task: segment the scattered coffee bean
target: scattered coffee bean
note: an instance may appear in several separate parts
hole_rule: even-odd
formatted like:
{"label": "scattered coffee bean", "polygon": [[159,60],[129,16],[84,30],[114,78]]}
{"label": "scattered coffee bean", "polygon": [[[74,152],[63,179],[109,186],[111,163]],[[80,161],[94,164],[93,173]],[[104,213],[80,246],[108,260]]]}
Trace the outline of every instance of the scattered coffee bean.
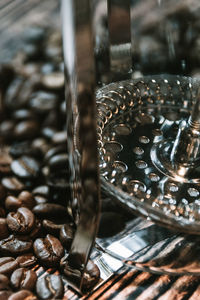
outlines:
{"label": "scattered coffee bean", "polygon": [[5,175],[10,173],[11,171],[10,164],[11,166],[12,159],[8,153],[0,150],[0,175]]}
{"label": "scattered coffee bean", "polygon": [[18,196],[19,201],[21,202],[21,206],[23,207],[27,207],[27,208],[31,209],[33,208],[35,204],[35,200],[32,194],[28,191],[25,190],[21,192]]}
{"label": "scattered coffee bean", "polygon": [[75,230],[74,226],[70,224],[66,224],[62,226],[60,230],[60,240],[62,244],[66,249],[67,250],[69,250],[71,246],[72,241],[74,236]]}
{"label": "scattered coffee bean", "polygon": [[63,153],[55,155],[49,159],[48,164],[50,168],[50,170],[54,172],[55,171],[65,169],[63,170],[67,170],[68,168],[68,155]]}
{"label": "scattered coffee bean", "polygon": [[43,217],[49,217],[64,216],[68,217],[67,211],[65,207],[61,205],[52,203],[42,203],[37,205],[33,208],[33,212],[38,216]]}
{"label": "scattered coffee bean", "polygon": [[42,151],[38,148],[33,147],[29,141],[24,141],[26,142],[19,142],[12,145],[11,145],[9,153],[14,158],[18,158],[25,155],[26,156],[32,156],[36,158],[40,158],[42,155]]}
{"label": "scattered coffee bean", "polygon": [[[56,224],[56,223],[49,220],[44,219],[42,223],[43,227],[46,231],[47,233],[52,234],[56,236],[58,236],[63,225],[59,224]],[[62,244],[62,241],[61,242]]]}
{"label": "scattered coffee bean", "polygon": [[56,108],[57,102],[57,97],[56,95],[52,93],[48,93],[43,91],[39,91],[35,93],[34,93],[31,98],[30,102],[30,106],[34,109],[33,110],[39,113],[43,113],[47,112]]}
{"label": "scattered coffee bean", "polygon": [[42,186],[37,186],[32,192],[34,196],[36,195],[45,196],[43,197],[48,197],[49,193],[49,187],[46,185]]}
{"label": "scattered coffee bean", "polygon": [[19,207],[21,208],[18,208],[17,212],[10,212],[7,217],[7,224],[9,229],[13,232],[17,234],[26,234],[32,230],[35,223],[35,219],[34,215],[28,208],[24,207]]}
{"label": "scattered coffee bean", "polygon": [[3,300],[8,300],[11,295],[13,294],[12,291],[6,290],[2,290],[4,291],[0,291],[0,299]]}
{"label": "scattered coffee bean", "polygon": [[3,202],[6,196],[6,190],[2,184],[0,184],[0,202],[4,203]]}
{"label": "scattered coffee bean", "polygon": [[0,260],[0,274],[2,274],[8,276],[16,269],[18,268],[18,262],[12,257],[1,257]]}
{"label": "scattered coffee bean", "polygon": [[0,274],[0,286],[1,286],[0,290],[2,290],[2,285],[6,285],[9,286],[10,282],[7,276],[6,276],[2,274]]}
{"label": "scattered coffee bean", "polygon": [[44,204],[48,202],[48,199],[45,197],[40,195],[36,195],[34,198],[36,203],[36,205],[43,204]]}
{"label": "scattered coffee bean", "polygon": [[58,265],[60,260],[64,254],[64,250],[59,240],[53,236],[49,234],[44,238],[40,238],[36,239],[33,245],[34,251],[34,252],[39,260],[40,260],[40,262],[46,266],[51,267]]}
{"label": "scattered coffee bean", "polygon": [[49,299],[62,299],[63,297],[64,292],[64,288],[62,280],[60,276],[56,275],[46,275],[46,276],[40,279],[40,277],[37,281],[36,286],[36,291],[40,299],[44,300]]}
{"label": "scattered coffee bean", "polygon": [[4,177],[2,180],[2,184],[7,190],[16,193],[14,192],[18,193],[24,189],[25,189],[25,188],[24,184],[15,177]]}
{"label": "scattered coffee bean", "polygon": [[23,290],[19,291],[15,293],[14,293],[10,296],[8,300],[38,300],[38,299],[31,291],[27,290]]}
{"label": "scattered coffee bean", "polygon": [[32,247],[32,241],[27,239],[23,238],[23,236],[18,237],[13,235],[10,235],[9,237],[0,241],[0,250],[3,254],[8,255],[12,255],[14,256],[19,254],[19,255],[30,251]]}
{"label": "scattered coffee bean", "polygon": [[3,239],[9,236],[9,233],[7,223],[5,218],[0,218],[0,239]]}
{"label": "scattered coffee bean", "polygon": [[25,268],[17,268],[12,274],[10,279],[11,285],[15,290],[20,289],[26,289],[32,291],[34,288],[36,283],[37,277],[36,273],[32,270],[29,270]]}
{"label": "scattered coffee bean", "polygon": [[20,268],[27,268],[31,267],[36,264],[37,260],[37,258],[31,253],[27,253],[22,255],[21,255],[16,258],[16,260]]}
{"label": "scattered coffee bean", "polygon": [[11,168],[14,174],[21,178],[33,178],[37,177],[39,172],[40,168],[39,164],[34,158],[26,156],[23,156],[18,159],[13,161],[11,165]]}
{"label": "scattered coffee bean", "polygon": [[39,126],[37,122],[32,120],[27,120],[29,121],[23,121],[19,122],[15,128],[14,133],[16,138],[21,139],[27,139],[29,140],[35,137],[38,132],[39,128]]}
{"label": "scattered coffee bean", "polygon": [[53,136],[52,141],[54,144],[66,144],[67,142],[67,135],[66,131],[61,131],[63,132],[58,132]]}

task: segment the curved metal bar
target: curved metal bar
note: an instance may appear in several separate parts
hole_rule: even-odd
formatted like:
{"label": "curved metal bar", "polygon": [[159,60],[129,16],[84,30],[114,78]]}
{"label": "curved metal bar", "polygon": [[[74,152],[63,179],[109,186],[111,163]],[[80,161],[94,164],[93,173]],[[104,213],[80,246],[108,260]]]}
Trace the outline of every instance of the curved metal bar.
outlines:
{"label": "curved metal bar", "polygon": [[[66,81],[67,128],[69,159],[71,175],[70,182],[72,197],[72,201],[78,203],[79,213],[77,217],[77,228],[67,261],[67,267],[74,272],[78,271],[83,275],[97,232],[98,226],[100,207],[99,185],[98,156],[96,125],[95,85],[96,81],[95,74],[94,43],[94,39],[92,27],[92,8],[90,0],[62,0],[62,6],[63,28],[63,43],[65,63]],[[81,290],[81,278],[73,283]]]}

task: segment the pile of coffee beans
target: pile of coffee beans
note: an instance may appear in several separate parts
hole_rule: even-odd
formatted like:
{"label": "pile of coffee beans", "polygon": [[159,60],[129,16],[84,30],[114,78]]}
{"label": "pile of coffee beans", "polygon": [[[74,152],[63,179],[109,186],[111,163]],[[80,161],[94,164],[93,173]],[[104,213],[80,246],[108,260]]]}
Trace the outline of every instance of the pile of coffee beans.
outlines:
{"label": "pile of coffee beans", "polygon": [[[10,65],[1,65],[0,70],[0,115],[1,119],[0,128],[0,258],[0,299],[18,300],[29,299],[62,299],[64,292],[64,285],[63,278],[78,281],[81,275],[79,271],[71,269],[67,264],[67,258],[76,228],[76,225],[72,216],[67,208],[69,203],[69,188],[68,179],[69,173],[67,149],[66,120],[66,109],[64,97],[64,80],[61,38],[60,33],[54,32],[47,28],[31,27],[25,32],[24,37],[25,44],[22,51],[17,54]],[[101,238],[114,235],[125,227],[126,222],[131,217],[126,213],[122,214],[121,210],[112,199],[103,197],[99,234]],[[100,273],[98,268],[90,259],[83,279],[83,288],[86,292],[92,289],[100,281]],[[46,270],[45,276],[39,277],[37,271],[41,266]],[[49,268],[57,272],[53,274],[48,272]]]}

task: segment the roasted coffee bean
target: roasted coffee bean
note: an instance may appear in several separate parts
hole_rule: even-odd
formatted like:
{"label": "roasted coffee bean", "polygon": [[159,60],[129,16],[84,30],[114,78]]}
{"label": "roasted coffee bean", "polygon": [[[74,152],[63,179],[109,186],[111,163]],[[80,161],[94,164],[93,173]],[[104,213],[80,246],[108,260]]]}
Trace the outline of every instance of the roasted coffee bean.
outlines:
{"label": "roasted coffee bean", "polygon": [[48,199],[47,198],[40,195],[36,195],[34,198],[36,203],[36,205],[43,204],[48,202]]}
{"label": "roasted coffee bean", "polygon": [[44,186],[38,186],[32,190],[32,194],[35,196],[36,195],[45,196],[43,197],[48,197],[49,193],[49,187],[46,185],[42,185]]}
{"label": "roasted coffee bean", "polygon": [[0,241],[0,250],[3,254],[8,255],[19,255],[30,251],[32,247],[32,241],[27,239],[23,238],[23,236],[18,237],[13,235],[10,235],[9,237]]}
{"label": "roasted coffee bean", "polygon": [[45,229],[47,233],[52,234],[56,236],[58,236],[63,225],[59,224],[57,224],[49,220],[46,220],[46,219],[42,221],[43,228]]}
{"label": "roasted coffee bean", "polygon": [[19,234],[26,234],[32,230],[35,223],[35,218],[34,214],[27,208],[25,207],[22,207],[18,208],[17,212],[10,212],[7,217],[7,224],[9,229],[13,232]]}
{"label": "roasted coffee bean", "polygon": [[9,153],[13,156],[11,157],[17,158],[24,155],[27,156],[32,156],[36,158],[41,158],[42,156],[42,151],[38,148],[36,148],[32,147],[31,143],[27,141],[23,142],[19,142],[12,145],[11,145]]}
{"label": "roasted coffee bean", "polygon": [[15,177],[4,177],[2,180],[2,185],[9,191],[16,193],[18,193],[24,189],[25,189],[25,187],[23,183]]}
{"label": "roasted coffee bean", "polygon": [[19,98],[18,97],[19,93],[23,86],[24,78],[22,77],[16,77],[11,83],[8,88],[5,95],[5,99],[4,102],[6,107],[12,110],[14,110],[20,108],[23,104]]}
{"label": "roasted coffee bean", "polygon": [[3,289],[4,284],[5,286],[9,286],[10,282],[7,276],[6,275],[0,274],[0,290],[4,290]]}
{"label": "roasted coffee bean", "polygon": [[37,138],[33,140],[32,144],[32,148],[37,150],[39,149],[43,156],[48,150],[49,150],[50,146],[46,139],[42,138]]}
{"label": "roasted coffee bean", "polygon": [[44,204],[39,204],[34,207],[33,210],[34,214],[41,217],[51,217],[64,216],[69,217],[67,211],[65,207],[61,205],[52,203],[42,203]]}
{"label": "roasted coffee bean", "polygon": [[35,116],[32,111],[31,111],[27,109],[20,109],[13,112],[13,118],[19,121],[30,119],[34,119]]}
{"label": "roasted coffee bean", "polygon": [[36,291],[39,298],[43,300],[50,299],[62,299],[64,294],[64,287],[63,282],[60,276],[56,275],[51,275],[49,274],[44,277],[40,278],[38,278],[36,285]]}
{"label": "roasted coffee bean", "polygon": [[28,253],[24,254],[20,256],[17,257],[16,260],[20,268],[27,268],[31,267],[35,265],[37,261],[37,258],[31,253]]}
{"label": "roasted coffee bean", "polygon": [[48,139],[52,139],[53,137],[56,133],[56,129],[52,127],[45,127],[43,128],[42,128],[41,132],[43,136],[44,137]]}
{"label": "roasted coffee bean", "polygon": [[22,191],[18,196],[19,197],[10,196],[6,197],[5,204],[6,209],[10,211],[15,211],[19,208],[22,207],[26,207],[30,209],[32,209],[36,203],[34,198],[30,192],[26,191]]}
{"label": "roasted coffee bean", "polygon": [[39,113],[44,113],[55,109],[57,105],[58,100],[57,99],[57,95],[55,95],[55,94],[42,91],[38,91],[33,94],[30,100],[30,105],[33,110]]}
{"label": "roasted coffee bean", "polygon": [[51,148],[46,152],[45,157],[45,161],[47,162],[54,156],[61,153],[66,153],[67,151],[66,145],[58,145],[58,146]]}
{"label": "roasted coffee bean", "polygon": [[3,209],[0,205],[0,218],[4,218],[6,215],[4,208]]}
{"label": "roasted coffee bean", "polygon": [[11,285],[15,290],[20,289],[24,289],[31,290],[31,292],[34,288],[36,283],[37,277],[36,273],[32,270],[29,270],[25,268],[17,268],[12,274],[10,279]]}
{"label": "roasted coffee bean", "polygon": [[60,259],[61,259],[64,254],[64,250],[59,240],[53,236],[49,234],[46,234],[48,235],[44,238],[40,238],[36,239],[33,245],[34,251],[35,254],[42,264],[48,267],[53,267],[59,264]]}
{"label": "roasted coffee bean", "polygon": [[125,228],[125,222],[121,214],[112,212],[104,212],[101,214],[100,221],[98,235],[97,235],[99,238],[108,237],[112,236],[118,233]]}
{"label": "roasted coffee bean", "polygon": [[55,72],[47,74],[42,77],[42,83],[45,87],[49,89],[54,90],[60,89],[64,87],[64,73],[60,72]]}
{"label": "roasted coffee bean", "polygon": [[3,239],[9,236],[9,233],[7,223],[5,218],[0,218],[0,239]]}
{"label": "roasted coffee bean", "polygon": [[12,257],[1,257],[0,260],[0,274],[2,274],[8,276],[16,269],[18,268],[18,262]]}
{"label": "roasted coffee bean", "polygon": [[35,222],[35,224],[32,230],[28,233],[27,238],[28,240],[29,238],[33,240],[34,239],[40,234],[42,227],[42,226],[40,221],[36,219]]}
{"label": "roasted coffee bean", "polygon": [[[82,282],[82,289],[86,291],[87,291],[94,287],[98,282],[100,278],[100,271],[96,264],[91,260],[89,260],[86,266],[85,273],[84,271]],[[67,261],[64,267],[64,272],[68,279],[75,283],[78,283],[79,285],[81,278],[81,272],[80,270],[76,268],[76,261],[74,266],[69,265],[69,262]]]}
{"label": "roasted coffee bean", "polygon": [[13,134],[15,126],[15,121],[11,120],[7,120],[3,121],[0,125],[0,133],[3,138],[7,141],[13,138]]}
{"label": "roasted coffee bean", "polygon": [[11,170],[10,166],[12,162],[12,158],[10,156],[7,152],[6,150],[1,150],[0,157],[0,175],[5,175],[10,173],[11,171]]}
{"label": "roasted coffee bean", "polygon": [[66,131],[60,131],[62,132],[58,132],[53,136],[52,141],[53,143],[58,145],[59,144],[66,144],[67,142],[67,135]]}
{"label": "roasted coffee bean", "polygon": [[68,168],[68,155],[63,153],[59,154],[58,154],[54,156],[49,159],[48,164],[50,168],[50,170],[54,172],[55,171],[65,169],[67,170]]}
{"label": "roasted coffee bean", "polygon": [[15,211],[19,208],[21,207],[21,202],[17,197],[13,196],[7,196],[5,200],[5,206],[8,211]]}
{"label": "roasted coffee bean", "polygon": [[21,156],[21,157],[17,159],[12,162],[11,167],[12,170],[18,177],[25,178],[29,179],[37,177],[40,169],[40,166],[38,162],[34,158],[27,156]]}
{"label": "roasted coffee bean", "polygon": [[6,190],[2,184],[0,184],[0,202],[3,202],[6,196]]}
{"label": "roasted coffee bean", "polygon": [[75,229],[73,225],[71,224],[66,224],[62,226],[60,230],[60,240],[63,246],[68,250],[70,249],[72,241],[73,241],[74,233],[75,233]]}
{"label": "roasted coffee bean", "polygon": [[11,290],[10,291],[8,290],[4,290],[0,291],[0,299],[3,300],[8,300],[11,295],[13,294]]}
{"label": "roasted coffee bean", "polygon": [[19,139],[25,139],[29,140],[35,137],[38,132],[39,128],[39,126],[37,122],[32,120],[28,120],[26,121],[22,121],[17,124],[15,128],[14,133],[15,137]]}
{"label": "roasted coffee bean", "polygon": [[13,294],[7,299],[10,300],[38,300],[38,299],[31,291],[27,290],[22,290],[15,293],[11,293]]}

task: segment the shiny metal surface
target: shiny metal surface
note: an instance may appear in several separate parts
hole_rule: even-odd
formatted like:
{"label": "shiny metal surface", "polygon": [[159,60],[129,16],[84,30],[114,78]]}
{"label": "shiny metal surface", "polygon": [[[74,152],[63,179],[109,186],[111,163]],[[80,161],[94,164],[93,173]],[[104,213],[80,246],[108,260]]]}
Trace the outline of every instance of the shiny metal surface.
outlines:
{"label": "shiny metal surface", "polygon": [[[96,80],[95,76],[94,53],[94,37],[92,27],[92,1],[86,0],[68,1],[62,0],[63,31],[63,40],[66,74],[66,89],[67,123],[68,145],[69,159],[71,175],[70,181],[72,196],[72,211],[76,220],[77,228],[68,258],[68,268],[74,272],[79,271],[83,274],[88,259],[92,248],[98,227],[99,213],[100,209],[99,190],[98,157],[96,129],[96,114],[95,95],[94,91]],[[75,284],[81,289],[81,281]]]}

